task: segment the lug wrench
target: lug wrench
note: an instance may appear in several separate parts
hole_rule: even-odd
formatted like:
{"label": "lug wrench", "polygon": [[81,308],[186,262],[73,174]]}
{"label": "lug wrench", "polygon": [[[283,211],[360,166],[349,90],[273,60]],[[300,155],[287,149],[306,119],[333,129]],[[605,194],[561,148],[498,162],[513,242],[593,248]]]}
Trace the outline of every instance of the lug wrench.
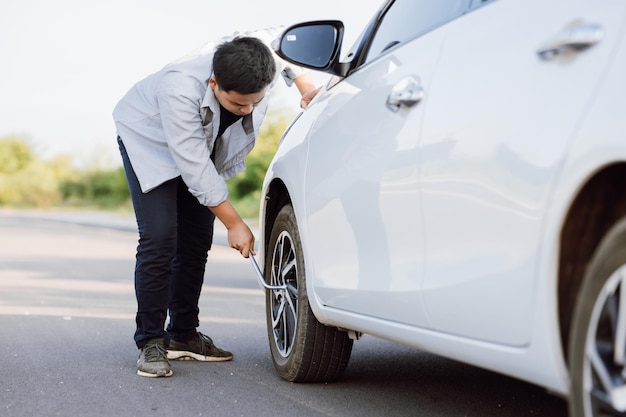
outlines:
{"label": "lug wrench", "polygon": [[271,285],[267,283],[253,255],[249,252],[249,258],[255,271],[260,285],[264,288],[270,290],[286,290],[287,288],[286,284],[280,285]]}

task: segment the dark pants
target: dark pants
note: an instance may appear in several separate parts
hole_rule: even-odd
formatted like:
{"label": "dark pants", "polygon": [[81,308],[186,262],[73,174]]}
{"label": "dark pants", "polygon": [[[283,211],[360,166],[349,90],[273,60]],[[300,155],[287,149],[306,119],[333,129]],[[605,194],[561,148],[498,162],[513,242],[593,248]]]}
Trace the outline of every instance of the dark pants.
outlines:
{"label": "dark pants", "polygon": [[[180,177],[168,181],[147,193],[142,192],[122,141],[118,138],[119,145],[137,221],[139,234],[139,243],[137,248],[135,272],[135,289],[138,307],[136,318],[137,327],[134,338],[139,349],[151,339],[161,338],[185,341],[196,335],[196,329],[199,325],[198,317],[199,313],[198,305],[208,253],[212,245],[214,216],[212,212],[189,193],[188,188]],[[165,325],[169,308],[169,323],[165,332]]]}

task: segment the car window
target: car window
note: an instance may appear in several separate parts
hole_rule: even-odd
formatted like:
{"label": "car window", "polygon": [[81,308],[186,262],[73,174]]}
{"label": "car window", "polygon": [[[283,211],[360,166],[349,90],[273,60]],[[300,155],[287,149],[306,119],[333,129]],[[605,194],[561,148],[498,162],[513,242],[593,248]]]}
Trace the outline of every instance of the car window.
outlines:
{"label": "car window", "polygon": [[469,0],[396,0],[390,7],[383,17],[382,21],[379,25],[369,47],[366,62],[371,61],[394,46],[417,37],[460,15],[466,10]]}

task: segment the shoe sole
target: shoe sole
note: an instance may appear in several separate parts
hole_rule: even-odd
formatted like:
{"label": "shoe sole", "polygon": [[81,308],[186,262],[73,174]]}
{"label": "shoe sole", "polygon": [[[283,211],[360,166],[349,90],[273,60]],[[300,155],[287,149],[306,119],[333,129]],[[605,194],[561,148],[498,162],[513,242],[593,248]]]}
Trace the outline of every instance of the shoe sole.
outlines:
{"label": "shoe sole", "polygon": [[233,359],[233,355],[221,357],[206,356],[187,351],[177,351],[167,350],[167,358],[170,360],[185,360],[189,361],[193,360],[203,362],[218,362],[229,361]]}
{"label": "shoe sole", "polygon": [[166,372],[162,371],[155,374],[154,373],[150,373],[139,370],[137,370],[137,375],[144,377],[154,378],[163,377],[169,377],[173,375],[173,371],[171,370],[170,370]]}

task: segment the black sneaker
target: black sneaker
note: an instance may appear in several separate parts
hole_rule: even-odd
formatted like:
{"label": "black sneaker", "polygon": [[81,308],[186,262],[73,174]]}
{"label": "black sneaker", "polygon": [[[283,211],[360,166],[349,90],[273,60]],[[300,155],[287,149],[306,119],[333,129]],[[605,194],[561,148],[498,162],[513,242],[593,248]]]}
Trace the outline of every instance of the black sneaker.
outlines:
{"label": "black sneaker", "polygon": [[233,356],[232,353],[221,349],[215,346],[211,338],[198,332],[197,336],[185,342],[179,342],[172,339],[167,349],[167,358],[173,360],[194,360],[206,362],[219,362],[232,360]]}
{"label": "black sneaker", "polygon": [[141,348],[139,358],[137,362],[137,375],[145,377],[168,377],[173,374],[167,356],[167,354],[163,339],[151,339],[145,346]]}

